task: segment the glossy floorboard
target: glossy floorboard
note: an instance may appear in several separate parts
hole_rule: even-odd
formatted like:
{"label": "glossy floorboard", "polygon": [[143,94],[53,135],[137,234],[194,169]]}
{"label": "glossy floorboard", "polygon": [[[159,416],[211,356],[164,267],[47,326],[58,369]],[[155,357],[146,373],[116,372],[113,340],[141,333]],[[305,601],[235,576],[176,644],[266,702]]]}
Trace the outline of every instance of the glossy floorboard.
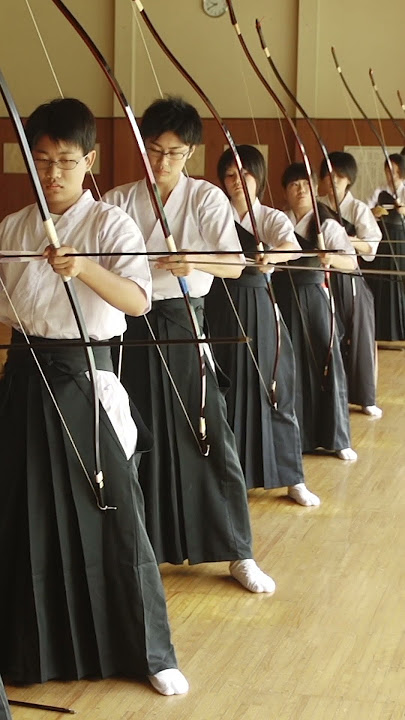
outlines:
{"label": "glossy floorboard", "polygon": [[[7,687],[8,697],[67,706],[75,710],[80,720],[389,720],[405,717],[405,351],[380,350],[379,403],[385,412],[382,420],[374,420],[352,410],[353,445],[359,456],[357,464],[346,463],[329,456],[305,456],[306,484],[323,499],[320,508],[302,508],[287,499],[282,491],[252,491],[250,497],[256,556],[261,566],[275,578],[278,587],[274,597],[251,595],[229,578],[226,564],[176,567],[162,566],[174,639],[180,665],[192,685],[188,696],[165,698],[156,694],[146,682],[142,684],[116,679],[67,683],[50,682],[43,686]],[[41,720],[68,717],[53,713],[13,707],[14,720]]]}

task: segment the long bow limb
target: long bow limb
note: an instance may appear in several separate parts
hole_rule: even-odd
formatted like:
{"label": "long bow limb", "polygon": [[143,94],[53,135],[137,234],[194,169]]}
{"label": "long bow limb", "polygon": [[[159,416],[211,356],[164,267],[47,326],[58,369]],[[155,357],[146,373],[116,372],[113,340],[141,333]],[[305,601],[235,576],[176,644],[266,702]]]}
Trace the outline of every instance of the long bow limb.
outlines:
{"label": "long bow limb", "polygon": [[256,21],[256,29],[262,49],[275,76],[286,93],[295,106],[300,112],[311,130],[320,148],[325,161],[331,184],[336,210],[340,224],[343,225],[339,202],[337,194],[336,186],[333,175],[333,169],[326,146],[316,126],[294,94],[290,89],[284,80],[272,58],[268,46],[265,41],[261,23],[257,18]]}
{"label": "long bow limb", "polygon": [[[154,38],[167,57],[192,87],[210,111],[221,129],[230,148],[234,158],[242,186],[257,247],[259,253],[264,255],[264,247],[259,234],[251,200],[249,194],[244,175],[242,163],[235,143],[230,132],[223,121],[218,112],[210,100],[196,82],[180,63],[164,42],[156,30],[149,18],[140,0],[132,0],[138,9],[146,25]],[[279,361],[281,337],[281,326],[280,313],[272,285],[271,281],[266,274],[266,280],[267,290],[272,304],[276,322],[276,352],[270,391],[270,398],[273,405],[277,408],[276,391],[276,373]]]}
{"label": "long bow limb", "polygon": [[[251,66],[258,77],[287,121],[293,133],[300,151],[307,174],[316,227],[318,246],[320,250],[325,250],[325,244],[316,197],[315,189],[312,177],[312,169],[303,143],[299,135],[295,125],[281,101],[275,92],[261,72],[254,60],[246,44],[241,32],[231,0],[226,0],[229,9],[230,19],[242,48]],[[331,327],[328,351],[324,367],[324,378],[328,373],[329,365],[332,352],[335,329],[335,307],[333,294],[331,290],[328,274],[325,272],[325,282],[329,292],[330,305],[331,311]]]}
{"label": "long bow limb", "polygon": [[[45,43],[41,34],[39,26],[37,22],[33,11],[30,4],[29,0],[25,0],[26,5],[39,40],[42,48],[51,73],[56,85],[59,94],[61,98],[64,98],[64,94],[60,83],[58,79],[49,54],[46,48]],[[92,168],[88,170],[90,176],[96,193],[99,200],[102,199],[100,190],[93,172]]]}
{"label": "long bow limb", "polygon": [[[120,86],[107,62],[91,38],[61,0],[52,0],[85,43],[102,69],[118,99],[131,128],[140,152],[154,209],[161,226],[169,252],[176,252],[177,248],[169,227],[159,192],[141,134],[133,112]],[[200,371],[200,411],[198,437],[198,442],[201,453],[205,456],[209,454],[209,446],[207,442],[207,432],[205,415],[206,395],[206,370],[203,344],[196,342]],[[190,320],[192,330],[196,341],[200,338],[200,329],[194,309],[191,304],[187,282],[184,277],[177,277]]]}
{"label": "long bow limb", "polygon": [[397,90],[397,96],[402,110],[404,114],[405,112],[405,105],[402,98],[401,94],[399,90]]}
{"label": "long bow limb", "polygon": [[397,130],[403,139],[405,139],[405,132],[399,124],[392,114],[384,101],[381,96],[376,83],[373,70],[370,67],[369,71],[369,75],[373,90],[377,98],[387,115],[391,120],[395,126]]}
{"label": "long bow limb", "polygon": [[[343,74],[337,58],[336,52],[333,46],[331,50],[336,69],[347,92],[352,101],[364,119],[366,120],[367,124],[374,135],[383,152],[390,175],[392,186],[392,195],[397,206],[400,205],[398,197],[395,188],[395,184],[392,165],[387,149],[383,140],[378,131],[373,123],[368,117],[353,93]],[[394,249],[392,246],[388,231],[386,231],[387,240],[391,250],[396,270],[400,270],[395,256]],[[404,217],[400,215],[402,224],[405,232],[405,224]],[[382,222],[384,225],[384,221],[382,217]]]}
{"label": "long bow limb", "polygon": [[[3,75],[0,70],[0,91],[12,121],[24,160],[36,198],[37,203],[47,237],[51,245],[58,249],[60,245],[54,225],[51,217],[23,127],[16,105]],[[94,478],[98,508],[102,510],[111,509],[105,504],[104,491],[104,481],[100,456],[99,421],[99,399],[97,385],[95,357],[91,348],[86,346],[85,351],[91,384],[93,400],[93,425],[94,459],[95,466]],[[91,343],[72,279],[68,277],[62,277],[63,282],[77,325],[81,339],[85,343]]]}
{"label": "long bow limb", "polygon": [[[338,220],[341,226],[344,227],[335,181],[333,173],[333,169],[326,146],[316,126],[298,100],[283,79],[271,57],[269,49],[265,41],[260,21],[256,19],[256,28],[259,38],[261,46],[274,73],[277,79],[289,97],[300,112],[310,128],[320,148],[326,164],[327,171],[329,176]],[[351,322],[351,327],[353,327],[355,307],[356,289],[355,278],[353,275],[351,281],[352,299]],[[331,332],[329,349],[328,354],[328,362],[330,361],[333,344],[334,330],[334,324],[331,323]],[[332,292],[332,287],[330,283],[328,291]],[[361,275],[360,267],[357,274]]]}
{"label": "long bow limb", "polygon": [[[327,170],[329,175],[335,204],[336,211],[340,225],[343,226],[339,200],[337,194],[336,186],[333,174],[333,170],[325,144],[318,131],[315,125],[303,107],[287,85],[283,79],[271,57],[270,52],[266,43],[260,21],[256,18],[256,28],[259,38],[261,46],[277,79],[289,97],[300,112],[310,128],[320,148],[326,163]],[[330,275],[326,271],[325,276],[325,283],[328,288],[331,312],[330,331],[330,335],[327,356],[324,371],[324,376],[327,375],[332,354],[335,331],[336,318],[335,315],[335,306],[332,286],[329,281]]]}

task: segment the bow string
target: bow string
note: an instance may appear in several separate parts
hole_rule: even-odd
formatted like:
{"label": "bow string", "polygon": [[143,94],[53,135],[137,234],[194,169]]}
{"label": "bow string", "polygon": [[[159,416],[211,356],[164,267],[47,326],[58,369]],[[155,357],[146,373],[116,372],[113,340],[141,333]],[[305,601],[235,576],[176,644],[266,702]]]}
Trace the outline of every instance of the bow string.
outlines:
{"label": "bow string", "polygon": [[[97,373],[94,355],[90,345],[90,340],[85,321],[76,293],[72,278],[63,276],[62,280],[75,318],[81,339],[85,346],[85,352],[91,385],[93,401],[93,431],[94,453],[94,485],[90,483],[97,498],[97,504],[100,510],[113,509],[106,506],[104,494],[104,479],[101,465],[99,427],[99,398],[97,386]],[[38,208],[40,213],[47,238],[54,248],[59,248],[60,245],[54,224],[49,211],[45,197],[18,110],[1,70],[0,73],[0,91],[12,122],[35,195]],[[25,331],[24,336],[28,340]]]}
{"label": "bow string", "polygon": [[405,112],[405,106],[404,102],[402,98],[402,96],[399,90],[397,90],[397,95],[401,108],[403,112],[404,114]]}
{"label": "bow string", "polygon": [[380,104],[383,108],[387,115],[390,119],[403,139],[405,139],[405,132],[398,122],[394,117],[390,111],[388,107],[382,98],[375,80],[374,72],[370,67],[369,71],[369,75],[372,87],[377,98]]}
{"label": "bow string", "polygon": [[[274,74],[282,87],[295,106],[300,112],[308,125],[320,148],[325,161],[328,174],[330,179],[338,221],[342,227],[344,227],[332,166],[326,146],[316,126],[296,97],[285,82],[271,56],[268,46],[265,41],[261,23],[257,18],[256,21],[256,29],[262,49]],[[330,277],[330,270],[325,272],[325,283],[329,293],[330,311],[330,334],[327,355],[324,370],[324,377],[327,376],[332,355],[335,334],[336,318],[335,304],[332,285],[329,281]],[[354,298],[355,292],[352,285],[353,296]]]}
{"label": "bow string", "polygon": [[[280,99],[261,72],[254,60],[246,44],[239,26],[233,6],[232,0],[226,0],[230,15],[230,19],[244,53],[255,73],[287,121],[293,133],[301,154],[308,178],[311,199],[316,227],[318,246],[320,250],[325,250],[325,244],[312,176],[312,170],[308,156],[306,152],[305,147],[299,135],[296,127]],[[331,328],[328,352],[324,367],[323,375],[326,377],[329,367],[335,329],[335,307],[333,294],[331,290],[328,274],[325,271],[325,282],[329,292],[329,296],[331,312]],[[257,19],[256,26],[261,25]]]}
{"label": "bow string", "polygon": [[[161,226],[169,252],[176,252],[176,245],[169,227],[160,195],[153,173],[141,133],[132,110],[121,88],[110,67],[98,48],[88,34],[61,0],[52,0],[88,47],[103,71],[114,91],[129,123],[139,149],[154,209]],[[200,413],[197,441],[202,455],[207,456],[209,452],[205,414],[206,396],[206,369],[203,344],[196,342],[196,346],[198,354],[200,373]],[[191,305],[187,281],[183,276],[177,278],[185,302],[193,333],[196,341],[200,339],[200,329],[194,309]]]}
{"label": "bow string", "polygon": [[[343,73],[337,58],[336,52],[334,47],[332,47],[331,51],[335,66],[343,85],[352,101],[366,122],[376,139],[383,152],[390,177],[392,185],[392,195],[396,207],[400,205],[397,193],[395,187],[392,164],[386,147],[383,139],[373,123],[366,114],[350,87]],[[394,262],[396,270],[400,272],[393,246],[382,216],[381,220],[385,228],[387,241],[389,245]],[[403,228],[405,233],[405,224],[404,217],[400,215]]]}
{"label": "bow string", "polygon": [[[140,0],[132,0],[138,9],[147,27],[159,46],[172,63],[192,87],[210,111],[224,135],[233,155],[243,190],[246,202],[254,236],[258,251],[263,256],[264,254],[264,247],[259,234],[251,200],[249,194],[244,175],[242,163],[236,145],[230,132],[214,105],[201,88],[182,65],[166,45],[149,18]],[[276,392],[276,373],[279,358],[281,337],[280,324],[281,322],[279,309],[271,282],[265,274],[267,290],[273,307],[276,322],[277,346],[275,361],[272,374],[270,393],[270,398],[273,405],[277,407]]]}

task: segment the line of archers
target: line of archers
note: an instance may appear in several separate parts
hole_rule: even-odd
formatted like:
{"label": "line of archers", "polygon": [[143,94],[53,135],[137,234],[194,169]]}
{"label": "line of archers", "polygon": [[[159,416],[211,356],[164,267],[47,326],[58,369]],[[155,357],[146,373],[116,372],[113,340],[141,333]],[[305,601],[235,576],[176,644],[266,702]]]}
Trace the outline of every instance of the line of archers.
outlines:
{"label": "line of archers", "polygon": [[[292,131],[299,149],[305,168],[307,174],[316,228],[318,246],[320,250],[325,250],[325,244],[316,197],[316,193],[313,180],[313,174],[310,162],[303,142],[292,119],[280,99],[261,72],[253,58],[247,46],[240,29],[233,6],[232,0],[226,0],[228,6],[231,23],[236,33],[242,49],[252,68],[268,93],[276,104],[287,121]],[[331,359],[335,332],[336,317],[334,297],[327,269],[325,271],[325,284],[328,290],[330,309],[330,332],[327,355],[324,365],[323,376],[327,376]]]}
{"label": "line of archers", "polygon": [[[382,107],[400,135],[403,143],[405,137],[405,132],[394,117],[381,96],[376,83],[374,75],[374,72],[370,67],[369,72],[369,76],[374,93]],[[384,216],[381,216],[381,221],[385,229],[385,232],[391,247],[392,253],[389,257],[394,256],[394,260],[397,271],[399,267],[396,261],[401,256],[394,253],[393,250],[393,245],[394,241],[389,238],[389,234],[385,222]],[[397,94],[401,104],[401,108],[404,109],[400,93],[398,90]],[[388,162],[391,176],[393,181],[392,165]],[[405,221],[403,216],[401,216],[402,225],[405,232]],[[385,143],[382,128],[381,126],[381,138],[384,143],[385,148]],[[395,197],[396,194],[395,187],[393,184],[394,189],[394,193],[393,195],[395,201],[399,199]]]}
{"label": "line of archers", "polygon": [[[249,194],[240,157],[236,145],[230,132],[223,121],[214,105],[201,88],[169,49],[155,28],[148,16],[140,0],[133,0],[152,36],[171,62],[191,86],[204,103],[211,113],[219,126],[233,155],[240,179],[247,206],[256,245],[259,253],[264,256],[264,247],[259,234],[251,200]],[[281,316],[270,278],[265,274],[267,291],[274,311],[276,331],[276,351],[270,386],[269,398],[274,407],[277,407],[276,390],[276,373],[279,361],[281,337]]]}
{"label": "line of archers", "polygon": [[[299,110],[310,129],[320,149],[325,161],[327,172],[329,176],[337,219],[340,225],[344,227],[336,185],[331,162],[326,146],[315,124],[294,94],[286,84],[272,58],[267,44],[264,38],[264,35],[260,21],[256,18],[256,29],[261,47],[274,74],[281,86],[295,106]],[[330,335],[326,365],[325,366],[324,375],[328,374],[327,373],[332,353],[335,324],[335,317],[331,314]],[[351,326],[353,326],[353,317],[355,305],[355,297],[356,291],[354,283],[351,283],[351,287],[353,300],[351,314]],[[331,310],[334,313],[334,298],[330,294]],[[359,267],[353,275],[363,275]],[[296,295],[297,304],[301,313],[300,305]],[[289,275],[294,289],[291,274]],[[332,287],[329,283],[329,290],[332,291]],[[301,312],[302,319],[304,323],[304,316]],[[325,275],[329,279],[330,275]]]}
{"label": "line of archers", "polygon": [[[314,133],[316,133],[317,138],[323,152],[324,156],[326,156],[328,169],[330,164],[329,157],[327,154],[326,148],[316,129],[312,123],[312,129]],[[268,56],[269,55],[268,48],[267,48],[262,34],[260,31],[260,25],[259,21],[256,21],[256,24],[262,46]],[[299,108],[308,121],[310,124],[311,122],[310,118],[306,114],[302,107],[298,106]],[[145,19],[146,15],[142,6],[142,13]],[[335,190],[333,179],[331,176],[332,186]],[[191,78],[187,74],[187,79],[193,82]],[[196,252],[196,254],[206,254],[202,252],[200,253]],[[164,253],[155,253],[158,255],[162,255]],[[177,62],[175,58],[174,59],[172,55],[174,62]],[[141,5],[138,1],[137,5],[139,6]],[[293,95],[292,98],[297,102]],[[340,208],[338,203],[337,202],[337,207]],[[279,79],[281,83],[281,78],[279,78]],[[180,252],[179,254],[185,254]],[[149,255],[153,255],[150,252]],[[193,253],[187,253],[191,255]],[[279,265],[279,266],[281,270],[281,265]],[[338,208],[338,213],[340,212]],[[218,252],[217,254],[222,254]],[[150,20],[149,23],[150,26]],[[331,335],[332,338],[332,332]],[[270,58],[269,61],[270,63]],[[273,65],[274,67],[274,62]]]}
{"label": "line of archers", "polygon": [[[86,253],[80,254],[82,253],[74,253],[77,255],[90,255],[94,256],[99,255],[99,256],[104,255],[108,255],[107,253],[98,253],[100,254],[92,253],[90,254]],[[151,344],[161,344],[157,341],[151,341],[150,345]],[[297,269],[309,269],[305,267],[299,268],[297,266]],[[156,255],[161,255],[165,253],[163,253],[156,253]],[[376,273],[379,271],[369,271],[372,273]],[[55,4],[62,5],[64,4],[55,2]],[[152,253],[144,253],[148,255],[152,255]],[[182,254],[181,252],[177,254],[184,255],[184,251]],[[279,268],[283,267],[280,263]],[[3,255],[3,257],[8,257],[5,255]],[[393,273],[386,273],[388,275]],[[114,255],[113,253],[109,254],[110,255]],[[204,254],[202,253],[195,253],[198,254]],[[120,255],[117,252],[116,255]],[[341,272],[338,269],[337,272]],[[136,253],[131,253],[134,254],[138,254]],[[193,253],[189,253],[187,254],[191,254]],[[213,338],[213,342],[215,341]],[[127,343],[123,343],[124,345]]]}
{"label": "line of archers", "polygon": [[[265,41],[260,21],[256,19],[256,29],[262,49],[273,72],[284,90],[297,109],[299,110],[314,136],[317,143],[320,148],[325,161],[327,172],[329,176],[337,219],[340,225],[345,229],[340,207],[340,202],[338,197],[333,169],[326,146],[316,126],[293,93],[284,81],[275,64],[271,57],[269,49]],[[351,291],[352,297],[350,327],[353,328],[356,303],[356,286],[354,280],[351,283]],[[363,273],[359,265],[353,275],[363,276]],[[369,253],[370,257],[374,257],[373,253]],[[330,354],[332,351],[332,345],[330,345]],[[331,334],[333,330],[331,322]],[[331,335],[331,343],[333,339]]]}
{"label": "line of archers", "polygon": [[[47,238],[52,246],[59,249],[60,245],[54,224],[52,220],[24,130],[20,116],[3,74],[0,70],[0,91],[12,122],[35,195],[37,204],[43,223]],[[96,367],[94,355],[91,347],[85,346],[85,353],[90,379],[93,404],[93,436],[94,466],[93,481],[87,476],[96,498],[98,507],[102,510],[109,509],[105,502],[104,489],[104,479],[101,464],[99,429],[99,399],[96,380]],[[89,343],[90,339],[82,312],[71,277],[61,277],[77,324],[79,334],[83,343]],[[28,336],[24,333],[22,324],[13,305],[13,310],[29,346]],[[2,282],[4,292],[5,287]]]}
{"label": "line of archers", "polygon": [[[129,123],[138,148],[145,172],[150,195],[156,216],[160,223],[169,252],[176,252],[177,248],[170,230],[160,195],[141,134],[133,112],[121,88],[110,67],[98,48],[88,34],[61,0],[51,0],[64,16],[86,45],[103,71],[117,98]],[[200,328],[194,308],[191,304],[187,282],[184,277],[177,277],[178,281],[188,314],[198,356],[200,376],[200,404],[198,433],[196,435],[200,451],[205,457],[209,452],[205,413],[207,383],[206,378],[206,369],[203,345],[197,342],[200,336]]]}
{"label": "line of archers", "polygon": [[315,124],[289,87],[281,75],[271,55],[268,45],[265,40],[261,22],[256,18],[256,29],[259,39],[261,47],[274,74],[281,86],[295,106],[299,110],[314,136],[320,148],[325,161],[327,170],[329,175],[338,219],[340,224],[343,225],[343,222],[340,209],[340,204],[338,198],[336,186],[333,174],[333,169],[326,146]]}
{"label": "line of archers", "polygon": [[[335,205],[339,222],[343,227],[343,223],[333,175],[333,169],[324,143],[316,127],[302,106],[297,100],[284,81],[281,76],[271,57],[270,52],[265,41],[260,21],[256,19],[256,28],[261,46],[276,77],[289,97],[301,113],[314,135],[318,143],[326,162],[327,169],[331,182]],[[400,133],[402,137],[405,137],[405,133],[392,116],[382,99],[374,80],[373,72],[370,68],[369,75],[373,88],[378,99]],[[392,281],[399,282],[401,274],[396,260],[402,256],[394,253],[390,238],[391,253],[386,255],[378,253],[380,258],[391,258],[395,255],[396,273],[397,277],[393,277]],[[361,270],[359,267],[356,273],[349,273],[353,276],[366,274],[393,275],[389,272]],[[385,153],[390,170],[392,177],[392,167],[389,160],[388,153]],[[361,111],[371,127],[372,124],[365,115],[356,101],[358,107]],[[353,298],[356,286],[352,285]],[[332,50],[335,61],[336,59],[334,51]],[[404,220],[401,215],[402,222],[405,226]],[[352,308],[352,313],[354,310],[354,302]],[[352,93],[350,92],[351,97],[354,99]],[[368,255],[372,256],[374,254],[370,253]],[[380,143],[383,149],[385,147]],[[387,239],[389,237],[386,231]],[[344,80],[347,89],[347,85]]]}
{"label": "line of archers", "polygon": [[[384,101],[381,96],[374,77],[374,72],[370,67],[369,72],[369,76],[374,93],[387,115],[394,125],[396,129],[400,135],[403,143],[405,137],[405,132],[399,124],[392,114]],[[381,138],[384,143],[385,148],[385,141],[383,133],[382,126],[381,128]],[[405,230],[405,222],[403,217],[401,214],[401,219],[404,230]],[[384,216],[382,216],[381,220],[384,226]],[[392,176],[392,164],[390,170]],[[399,257],[398,255],[395,255],[395,259]],[[394,242],[390,238],[390,243]],[[397,270],[399,266],[396,264]],[[388,236],[388,234],[386,228],[386,232]],[[400,96],[398,92],[399,98]]]}
{"label": "line of archers", "polygon": [[[400,205],[398,197],[395,188],[395,184],[392,165],[389,154],[382,137],[380,135],[374,124],[368,117],[352,91],[343,73],[340,65],[338,61],[336,52],[334,47],[332,45],[331,51],[335,66],[336,69],[346,91],[354,104],[364,119],[377,140],[384,154],[386,165],[388,169],[392,185],[392,196],[394,200],[394,204],[398,206]],[[386,231],[386,240],[390,246],[396,270],[400,271],[393,249],[389,235],[384,222],[384,218],[381,216],[381,221]],[[401,214],[400,217],[405,234],[405,222],[404,218]]]}

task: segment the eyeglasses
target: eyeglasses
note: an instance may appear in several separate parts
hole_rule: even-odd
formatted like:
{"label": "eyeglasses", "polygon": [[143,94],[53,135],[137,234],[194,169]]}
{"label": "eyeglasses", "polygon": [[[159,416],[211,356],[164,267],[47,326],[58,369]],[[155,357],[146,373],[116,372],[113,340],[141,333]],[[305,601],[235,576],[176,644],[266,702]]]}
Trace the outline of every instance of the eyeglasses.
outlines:
{"label": "eyeglasses", "polygon": [[185,152],[177,151],[172,151],[170,150],[165,152],[163,151],[151,148],[146,148],[149,155],[155,159],[159,159],[167,157],[169,161],[179,161],[189,154],[190,150],[189,147]]}
{"label": "eyeglasses", "polygon": [[47,169],[54,165],[59,168],[63,170],[74,170],[80,162],[88,157],[88,154],[77,160],[71,159],[67,159],[63,158],[56,161],[51,160],[43,158],[34,158],[34,163],[38,169]]}

